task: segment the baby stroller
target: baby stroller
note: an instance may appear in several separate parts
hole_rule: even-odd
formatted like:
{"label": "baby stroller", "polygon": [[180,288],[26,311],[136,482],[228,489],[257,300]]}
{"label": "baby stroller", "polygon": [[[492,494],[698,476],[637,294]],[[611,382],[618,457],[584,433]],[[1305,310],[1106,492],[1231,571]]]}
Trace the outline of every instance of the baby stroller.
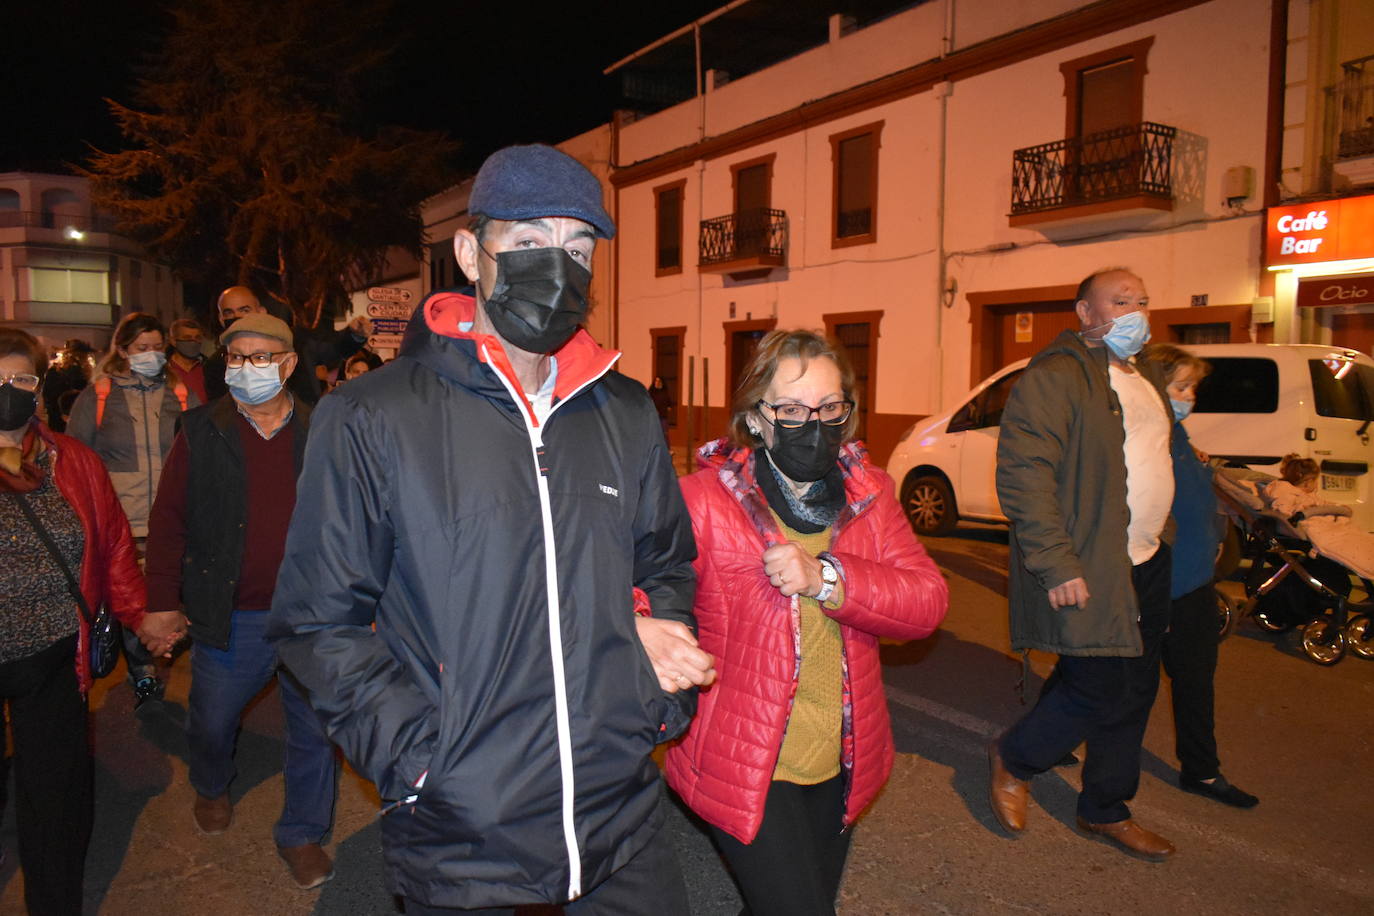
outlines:
{"label": "baby stroller", "polygon": [[[1339,662],[1348,650],[1364,658],[1374,658],[1374,624],[1370,623],[1374,604],[1374,583],[1361,575],[1366,601],[1352,601],[1352,571],[1346,567],[1317,553],[1301,531],[1273,509],[1262,495],[1265,485],[1276,478],[1242,468],[1219,468],[1213,480],[1221,507],[1234,524],[1239,541],[1239,557],[1250,562],[1243,579],[1245,599],[1235,617],[1251,617],[1262,630],[1279,633],[1300,626],[1303,650],[1315,663],[1328,666]],[[1233,573],[1235,567],[1218,572]]]}

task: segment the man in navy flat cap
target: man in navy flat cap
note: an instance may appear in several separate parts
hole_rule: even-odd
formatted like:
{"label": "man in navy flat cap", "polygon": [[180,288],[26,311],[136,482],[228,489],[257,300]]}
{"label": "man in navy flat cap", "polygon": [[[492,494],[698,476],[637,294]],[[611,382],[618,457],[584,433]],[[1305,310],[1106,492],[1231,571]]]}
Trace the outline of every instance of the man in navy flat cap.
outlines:
{"label": "man in navy flat cap", "polygon": [[315,413],[270,624],[282,660],[306,688],[332,739],[376,786],[383,801],[382,829],[390,884],[406,901],[407,915],[461,911],[504,913],[521,904],[562,903],[569,914],[687,914],[684,884],[666,832],[662,784],[650,752],[685,729],[695,709],[695,690],[715,678],[711,657],[697,648],[692,628],[694,542],[655,409],[644,388],[611,369],[620,354],[600,348],[583,329],[594,246],[615,235],[598,180],[579,163],[549,146],[515,146],[493,153],[477,175],[469,203],[473,223],[454,238],[457,257],[474,290],[434,292],[413,316],[398,359],[324,398]]}

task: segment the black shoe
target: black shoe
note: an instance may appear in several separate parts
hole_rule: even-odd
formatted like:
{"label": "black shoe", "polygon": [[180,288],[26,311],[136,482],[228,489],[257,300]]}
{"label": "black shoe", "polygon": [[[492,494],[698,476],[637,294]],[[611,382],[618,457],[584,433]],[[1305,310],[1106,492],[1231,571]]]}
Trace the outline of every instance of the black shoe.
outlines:
{"label": "black shoe", "polygon": [[1210,782],[1180,776],[1179,783],[1182,789],[1220,802],[1237,808],[1251,808],[1257,805],[1259,801],[1257,797],[1230,784],[1223,775],[1219,775]]}
{"label": "black shoe", "polygon": [[138,679],[133,685],[133,690],[135,698],[135,711],[142,709],[148,702],[160,703],[164,700],[165,686],[156,676],[145,676]]}

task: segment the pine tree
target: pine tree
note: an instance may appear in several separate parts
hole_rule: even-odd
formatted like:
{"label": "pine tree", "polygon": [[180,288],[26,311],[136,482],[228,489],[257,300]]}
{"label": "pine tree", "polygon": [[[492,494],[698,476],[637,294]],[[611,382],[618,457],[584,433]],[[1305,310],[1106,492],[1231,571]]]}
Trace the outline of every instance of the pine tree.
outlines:
{"label": "pine tree", "polygon": [[369,124],[367,103],[395,49],[383,43],[390,6],[386,0],[181,0],[173,6],[170,34],[134,91],[133,106],[107,100],[129,147],[119,152],[95,151],[86,170],[97,205],[115,214],[123,229],[190,282],[211,289],[238,283],[254,286],[294,315],[298,326],[313,328],[346,305],[346,292],[377,278],[390,248],[402,248],[418,258],[424,240],[418,205],[425,197],[452,183],[456,144],[438,134]]}

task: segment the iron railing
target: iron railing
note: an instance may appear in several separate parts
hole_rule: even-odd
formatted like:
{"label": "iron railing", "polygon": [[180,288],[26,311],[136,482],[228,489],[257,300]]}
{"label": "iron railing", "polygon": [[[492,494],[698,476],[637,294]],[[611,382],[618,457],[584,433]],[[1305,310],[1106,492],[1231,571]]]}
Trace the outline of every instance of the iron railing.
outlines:
{"label": "iron railing", "polygon": [[1136,124],[1017,150],[1013,153],[1012,215],[1142,195],[1171,197],[1172,147],[1177,128],[1150,122]]}
{"label": "iron railing", "polygon": [[785,211],[768,208],[755,208],[700,221],[700,266],[706,266],[748,259],[757,259],[781,264],[785,254],[787,227]]}
{"label": "iron railing", "polygon": [[1328,91],[1333,95],[1333,108],[1337,121],[1337,159],[1346,159],[1374,155],[1374,55],[1343,63],[1340,81]]}
{"label": "iron railing", "polygon": [[58,229],[72,228],[81,231],[90,231],[106,233],[117,232],[115,222],[112,217],[76,215],[50,211],[28,211],[0,209],[0,228],[16,228],[20,227]]}

